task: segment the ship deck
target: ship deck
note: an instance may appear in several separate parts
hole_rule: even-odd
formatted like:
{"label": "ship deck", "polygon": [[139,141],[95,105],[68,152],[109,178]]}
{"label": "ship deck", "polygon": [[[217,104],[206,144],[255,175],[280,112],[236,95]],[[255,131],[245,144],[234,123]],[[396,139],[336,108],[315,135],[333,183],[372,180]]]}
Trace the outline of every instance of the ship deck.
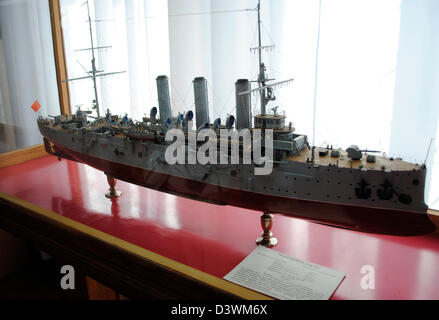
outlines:
{"label": "ship deck", "polygon": [[[342,168],[348,168],[359,169],[361,167],[368,170],[376,170],[381,171],[383,167],[387,170],[396,171],[408,171],[419,170],[421,169],[421,165],[397,159],[389,158],[381,156],[376,156],[376,163],[371,163],[367,162],[367,155],[363,154],[363,158],[360,160],[352,161],[349,159],[346,151],[341,149],[333,149],[340,152],[340,157],[331,157],[331,150],[328,150],[328,155],[320,157],[319,152],[322,151],[326,151],[326,148],[316,148],[315,151],[314,165],[327,166],[336,166]],[[308,159],[312,158],[312,149],[303,149],[299,155],[295,155],[287,158],[284,160],[306,163]],[[61,124],[53,126],[53,129],[63,131]],[[105,124],[98,124],[93,126],[93,130],[101,128]],[[120,133],[115,135],[116,137],[125,138],[124,134]],[[371,155],[375,155],[373,152]]]}
{"label": "ship deck", "polygon": [[[315,151],[314,165],[329,166],[336,166],[342,168],[350,168],[359,169],[362,165],[362,168],[370,170],[382,170],[383,166],[385,170],[398,171],[412,171],[421,169],[420,165],[408,162],[398,159],[394,159],[380,156],[376,156],[376,163],[367,163],[367,155],[363,155],[362,160],[352,161],[349,159],[346,151],[337,149],[341,153],[339,158],[331,157],[331,151],[330,149],[327,156],[320,157],[318,152],[328,150],[325,148],[316,148]],[[312,149],[305,149],[298,155],[292,156],[286,159],[286,160],[298,162],[306,162],[307,160],[312,158]]]}

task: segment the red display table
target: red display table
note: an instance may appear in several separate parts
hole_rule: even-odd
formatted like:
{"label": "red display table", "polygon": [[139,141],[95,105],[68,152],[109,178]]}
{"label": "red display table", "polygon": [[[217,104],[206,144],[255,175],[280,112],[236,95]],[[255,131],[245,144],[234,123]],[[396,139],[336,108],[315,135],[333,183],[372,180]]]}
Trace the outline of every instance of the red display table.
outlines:
{"label": "red display table", "polygon": [[[67,226],[105,242],[141,259],[152,260],[157,268],[162,267],[236,297],[260,299],[265,297],[220,279],[255,249],[255,239],[261,234],[260,219],[261,213],[228,206],[218,206],[182,198],[119,181],[118,188],[123,193],[120,198],[111,200],[104,196],[108,189],[107,179],[103,173],[82,164],[65,160],[59,162],[54,156],[46,156],[17,166],[0,169],[0,188],[2,203],[11,203],[24,208],[36,215],[42,215],[47,222],[55,221],[59,226]],[[279,241],[279,245],[274,249],[297,258],[345,272],[346,277],[334,294],[332,299],[439,299],[439,233],[409,237],[402,237],[368,234],[330,227],[276,214],[272,231]],[[365,264],[375,268],[375,290],[363,290],[360,284],[362,276],[361,269]]]}

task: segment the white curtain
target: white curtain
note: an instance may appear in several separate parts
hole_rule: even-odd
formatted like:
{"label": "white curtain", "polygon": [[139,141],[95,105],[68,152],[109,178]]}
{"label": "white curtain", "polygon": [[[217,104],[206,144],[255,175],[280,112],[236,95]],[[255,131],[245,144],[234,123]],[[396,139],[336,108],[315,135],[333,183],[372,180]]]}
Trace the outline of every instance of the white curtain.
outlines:
{"label": "white curtain", "polygon": [[[263,54],[270,78],[281,80],[293,77],[296,81],[288,87],[276,91],[277,100],[272,106],[280,105],[299,133],[306,134],[319,145],[330,145],[345,148],[353,143],[365,149],[381,151],[395,157],[399,156],[423,164],[431,138],[435,138],[427,163],[429,169],[426,200],[432,206],[439,207],[438,128],[439,111],[438,104],[438,28],[439,2],[431,0],[322,0],[299,0],[262,0],[263,45],[275,44],[275,51]],[[170,76],[173,114],[194,109],[192,79],[203,75],[208,81],[211,119],[235,113],[234,83],[238,78],[257,79],[258,59],[249,49],[257,46],[257,17],[255,11],[244,10],[256,8],[257,0],[97,0],[90,1],[96,45],[113,47],[100,52],[98,60],[106,72],[124,70],[129,71],[125,75],[106,78],[100,81],[100,93],[102,110],[109,108],[115,113],[127,113],[138,119],[157,103],[155,78],[162,74]],[[89,52],[74,53],[75,49],[90,47],[83,1],[63,0],[63,23],[70,76],[85,74],[83,69],[90,69]],[[93,96],[90,83],[77,83],[71,85],[72,105],[83,104],[89,107]],[[252,97],[254,114],[258,112],[258,98]],[[314,96],[316,97],[315,133],[313,138]],[[320,21],[320,42],[316,41]]]}
{"label": "white curtain", "polygon": [[[0,153],[43,143],[36,122],[38,115],[55,115],[60,113],[52,40],[49,6],[47,0],[26,0],[14,1],[0,0],[0,123],[3,128],[0,138]],[[41,109],[36,113],[30,108],[36,99],[41,105]]]}
{"label": "white curtain", "polygon": [[[426,196],[426,200],[430,207],[439,209],[439,134],[438,130],[439,108],[439,2],[435,0],[402,0],[401,9],[401,19],[400,36],[394,96],[393,116],[391,125],[390,150],[393,153],[401,154],[409,158],[415,158],[420,163],[426,162],[428,170]],[[434,139],[427,159],[427,151],[432,138]]]}

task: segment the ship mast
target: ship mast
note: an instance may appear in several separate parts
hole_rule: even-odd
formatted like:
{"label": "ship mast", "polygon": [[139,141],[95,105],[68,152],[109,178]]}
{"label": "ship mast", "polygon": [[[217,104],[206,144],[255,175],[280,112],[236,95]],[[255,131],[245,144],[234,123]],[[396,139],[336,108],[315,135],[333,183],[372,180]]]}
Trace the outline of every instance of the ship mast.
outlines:
{"label": "ship mast", "polygon": [[[260,4],[260,0],[258,2],[257,8],[258,12],[258,43],[259,65],[259,80],[258,78],[259,87],[265,87],[265,66],[263,62],[262,61],[262,50],[261,29],[261,23],[260,10],[261,6]],[[265,97],[266,93],[265,89],[260,92],[261,106],[261,115],[265,115],[266,113],[266,99]]]}
{"label": "ship mast", "polygon": [[95,99],[93,108],[96,109],[98,119],[99,117],[100,119],[100,110],[98,97],[96,76],[97,72],[96,66],[95,51],[93,38],[92,25],[89,6],[89,2],[87,1],[86,0],[89,26],[90,35],[91,47],[92,59],[91,64],[92,66],[91,75],[93,82]]}
{"label": "ship mast", "polygon": [[80,6],[87,5],[88,22],[89,26],[90,40],[91,46],[90,48],[75,50],[78,51],[91,51],[92,58],[91,63],[92,71],[86,71],[87,76],[80,77],[67,79],[61,82],[70,82],[87,79],[92,79],[93,83],[94,92],[93,109],[95,109],[97,114],[97,118],[100,118],[100,108],[97,87],[97,78],[124,73],[127,71],[110,72],[106,73],[103,71],[97,70],[96,65],[96,59],[95,52],[96,50],[105,49],[111,48],[111,46],[95,46],[93,37],[92,22],[90,12],[89,2],[88,0]]}
{"label": "ship mast", "polygon": [[275,46],[262,46],[262,39],[261,28],[262,24],[261,15],[261,0],[258,0],[257,10],[258,12],[258,49],[257,47],[259,58],[259,74],[258,81],[260,91],[261,107],[261,115],[267,115],[266,108],[269,101],[277,99],[272,95],[273,90],[271,86],[267,86],[265,82],[272,80],[274,79],[267,79],[265,73],[266,69],[265,65],[262,60],[262,49],[269,49]]}
{"label": "ship mast", "polygon": [[[258,13],[258,47],[249,49],[254,53],[258,52],[259,58],[259,73],[258,80],[251,82],[258,82],[258,88],[253,89],[246,91],[240,92],[238,96],[243,96],[255,92],[259,92],[260,96],[261,112],[260,116],[267,116],[266,105],[271,101],[276,100],[276,98],[273,94],[273,90],[278,87],[282,87],[287,85],[293,81],[293,78],[275,83],[267,84],[267,82],[275,80],[276,79],[267,79],[265,73],[266,69],[265,65],[262,60],[262,50],[271,50],[275,48],[274,44],[262,46],[262,35],[261,28],[262,24],[260,10],[261,12],[261,0],[258,0],[258,4],[256,9]],[[262,128],[265,129],[265,120],[262,123]]]}

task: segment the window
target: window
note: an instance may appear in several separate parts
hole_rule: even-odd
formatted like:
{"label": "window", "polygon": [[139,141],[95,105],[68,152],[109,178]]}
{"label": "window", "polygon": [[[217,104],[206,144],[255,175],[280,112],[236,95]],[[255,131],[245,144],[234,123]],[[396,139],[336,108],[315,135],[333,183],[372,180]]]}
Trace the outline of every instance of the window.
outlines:
{"label": "window", "polygon": [[[49,3],[44,0],[37,0],[33,1],[6,1],[0,3],[0,153],[3,153],[35,145],[41,144],[42,140],[36,121],[38,116],[56,115],[60,113],[54,56],[53,50]],[[31,107],[37,100],[41,107],[36,113]]]}

